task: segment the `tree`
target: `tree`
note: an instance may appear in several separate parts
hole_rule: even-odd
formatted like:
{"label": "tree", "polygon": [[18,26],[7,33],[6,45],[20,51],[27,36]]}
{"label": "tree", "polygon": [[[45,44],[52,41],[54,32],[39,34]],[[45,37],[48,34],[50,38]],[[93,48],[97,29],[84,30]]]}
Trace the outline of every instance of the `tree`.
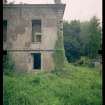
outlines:
{"label": "tree", "polygon": [[65,51],[67,58],[69,62],[73,62],[78,59],[79,59],[80,55],[80,42],[79,38],[80,32],[80,21],[76,20],[71,21],[70,23],[66,22],[64,22],[64,31],[63,29],[64,35],[64,43]]}
{"label": "tree", "polygon": [[81,29],[81,35],[85,34],[84,35],[85,37],[84,39],[82,35],[82,41],[81,39],[82,42],[82,46],[83,44],[82,49],[82,53],[86,56],[90,57],[91,58],[96,58],[98,55],[98,50],[100,49],[101,41],[101,29],[99,21],[100,20],[96,18],[98,17],[93,16],[95,17],[92,17],[92,18],[87,25],[86,27],[85,25],[85,27]]}
{"label": "tree", "polygon": [[102,49],[101,48],[102,42],[102,31],[100,25],[99,19],[95,16],[89,21],[80,22],[79,20],[74,20],[69,23],[70,22],[64,22],[64,30],[63,28],[64,36],[64,44],[66,56],[69,62],[74,62],[80,58],[82,56],[86,56],[93,59],[93,58],[97,58],[98,56],[98,50]]}

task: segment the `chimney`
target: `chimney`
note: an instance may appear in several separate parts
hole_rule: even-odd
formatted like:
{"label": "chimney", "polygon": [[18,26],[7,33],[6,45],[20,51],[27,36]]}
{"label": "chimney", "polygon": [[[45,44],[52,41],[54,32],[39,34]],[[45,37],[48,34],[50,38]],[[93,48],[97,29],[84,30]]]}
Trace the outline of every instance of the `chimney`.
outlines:
{"label": "chimney", "polygon": [[61,4],[61,0],[54,0],[55,4]]}

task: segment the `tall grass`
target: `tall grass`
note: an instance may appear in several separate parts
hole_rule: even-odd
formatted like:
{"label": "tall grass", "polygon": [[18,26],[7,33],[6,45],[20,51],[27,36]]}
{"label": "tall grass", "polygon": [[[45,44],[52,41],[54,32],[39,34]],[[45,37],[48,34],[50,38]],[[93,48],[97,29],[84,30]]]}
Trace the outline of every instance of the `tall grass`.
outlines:
{"label": "tall grass", "polygon": [[95,69],[83,67],[75,67],[72,65],[67,65],[62,71],[60,70],[56,70],[52,72],[44,73],[45,72],[34,74],[14,74],[10,76],[6,75],[3,76],[3,105],[102,105],[102,97],[101,93],[102,89],[102,80],[101,75],[99,71]]}

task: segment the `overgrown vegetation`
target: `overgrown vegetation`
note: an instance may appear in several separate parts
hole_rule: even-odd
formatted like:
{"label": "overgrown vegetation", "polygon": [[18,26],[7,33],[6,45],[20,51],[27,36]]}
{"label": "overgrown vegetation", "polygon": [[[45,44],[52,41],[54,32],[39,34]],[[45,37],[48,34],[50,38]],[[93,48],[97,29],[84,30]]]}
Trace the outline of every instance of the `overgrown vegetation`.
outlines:
{"label": "overgrown vegetation", "polygon": [[9,75],[3,75],[3,105],[102,105],[102,79],[100,71],[98,69],[85,67],[77,67],[68,64],[64,69],[60,70],[56,70],[51,72],[46,72],[48,73],[41,72],[37,74],[32,73],[28,74],[12,74],[11,76]]}
{"label": "overgrown vegetation", "polygon": [[55,46],[55,51],[53,55],[55,65],[55,69],[59,69],[57,68],[62,69],[64,65],[66,62],[65,52],[64,47],[64,41],[63,43],[64,39],[63,41],[63,35],[62,31],[60,31],[59,27],[58,30],[59,28],[57,35],[58,38],[57,38]]}
{"label": "overgrown vegetation", "polygon": [[99,56],[98,54],[98,50],[101,50],[102,40],[102,32],[99,19],[96,19],[98,18],[94,16],[90,21],[81,22],[78,20],[74,20],[69,23],[70,22],[64,22],[64,44],[65,48],[66,56],[69,62],[75,62],[81,58],[81,56],[85,56],[89,58],[90,59],[94,59],[98,57]]}
{"label": "overgrown vegetation", "polygon": [[68,64],[67,65],[66,59],[64,53],[63,38],[62,33],[58,33],[58,39],[55,46],[54,59],[55,66],[55,70],[48,72],[43,71],[36,73],[17,73],[13,72],[14,70],[14,65],[9,55],[3,57],[3,66],[4,70],[3,77],[3,105],[102,105],[102,69],[100,64],[98,69],[87,65],[89,65],[92,60],[97,58],[98,57],[99,57],[97,52],[100,48],[100,42],[101,44],[100,35],[101,37],[100,28],[98,22],[95,17],[89,22],[80,23],[79,21],[73,21],[70,23],[64,23],[64,37],[65,37],[64,41],[65,43],[66,55],[69,61],[74,62],[75,62],[74,65]]}
{"label": "overgrown vegetation", "polygon": [[14,64],[9,53],[8,53],[4,55],[3,56],[3,73],[6,74],[11,74],[14,70]]}

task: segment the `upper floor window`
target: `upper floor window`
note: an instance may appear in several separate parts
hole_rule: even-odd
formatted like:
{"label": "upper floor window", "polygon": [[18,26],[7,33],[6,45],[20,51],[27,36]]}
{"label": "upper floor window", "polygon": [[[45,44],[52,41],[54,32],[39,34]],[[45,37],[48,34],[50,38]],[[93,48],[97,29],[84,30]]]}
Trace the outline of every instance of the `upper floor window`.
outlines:
{"label": "upper floor window", "polygon": [[32,41],[35,42],[41,42],[41,20],[32,20]]}
{"label": "upper floor window", "polygon": [[3,20],[3,42],[6,42],[7,38],[7,20]]}

